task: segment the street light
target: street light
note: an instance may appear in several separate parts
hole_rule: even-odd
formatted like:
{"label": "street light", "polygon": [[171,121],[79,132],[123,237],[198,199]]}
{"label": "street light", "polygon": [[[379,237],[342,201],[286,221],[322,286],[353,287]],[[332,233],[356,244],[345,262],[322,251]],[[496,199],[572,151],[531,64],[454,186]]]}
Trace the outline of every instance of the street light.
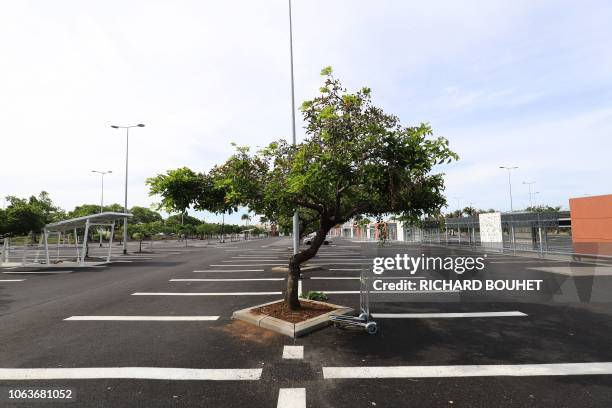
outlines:
{"label": "street light", "polygon": [[511,239],[514,253],[516,253],[516,248],[515,233],[512,216],[513,212],[512,188],[511,181],[511,171],[519,168],[516,166],[499,166],[500,169],[506,169],[508,172],[509,191],[510,201],[510,221]]}
{"label": "street light", "polygon": [[538,205],[537,202],[537,200],[536,195],[541,193],[538,191],[536,192],[535,192],[531,195],[533,195],[536,206]]}
{"label": "street light", "polygon": [[537,183],[534,181],[529,181],[531,182],[523,181],[522,184],[524,185],[528,185],[529,191],[529,200],[531,209],[533,210],[533,203],[532,198],[531,185]]}
{"label": "street light", "polygon": [[510,201],[510,212],[513,212],[513,201],[512,194],[511,175],[511,171],[519,168],[516,166],[509,167],[507,166],[499,166],[500,169],[506,169],[508,172],[509,191]]}
{"label": "street light", "polygon": [[[290,48],[290,60],[291,94],[292,129],[292,141],[294,146],[296,143],[296,136],[295,113],[294,79],[293,55],[293,51],[292,28],[291,0],[288,0],[289,8],[289,26]],[[299,218],[297,209],[296,209],[293,216],[293,255],[297,254],[299,245]]]}
{"label": "street light", "polygon": [[[123,126],[111,125],[112,128],[117,129],[126,129],[126,156],[125,179],[125,194],[124,209],[124,213],[128,214],[127,202],[128,180],[128,165],[129,143],[129,129],[136,127],[144,127],[144,124],[136,124],[138,125]],[[123,254],[126,255],[127,253],[128,226],[128,219],[126,216],[124,219],[123,244]]]}
{"label": "street light", "polygon": [[462,197],[450,197],[457,201],[457,205],[458,213],[459,214],[458,217],[461,217],[462,213],[460,203],[460,201]]}
{"label": "street light", "polygon": [[[111,170],[107,171],[103,171],[93,170],[90,172],[95,173],[102,175],[101,176],[101,196],[100,213],[104,212],[103,211],[104,201],[104,176],[113,172]],[[102,231],[100,228],[100,247],[102,247]]]}

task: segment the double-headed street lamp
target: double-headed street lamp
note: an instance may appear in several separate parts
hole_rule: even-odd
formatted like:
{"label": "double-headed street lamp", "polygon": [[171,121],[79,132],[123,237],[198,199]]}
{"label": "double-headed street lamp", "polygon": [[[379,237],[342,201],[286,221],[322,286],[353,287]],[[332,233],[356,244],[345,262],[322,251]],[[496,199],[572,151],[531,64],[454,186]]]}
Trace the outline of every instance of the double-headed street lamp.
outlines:
{"label": "double-headed street lamp", "polygon": [[[126,129],[126,155],[125,178],[125,194],[124,209],[124,213],[128,213],[127,199],[128,185],[128,172],[129,138],[129,129],[136,127],[144,127],[144,124],[136,124],[138,125],[123,126],[111,125],[112,128],[117,129]],[[123,255],[127,254],[128,225],[128,219],[126,216],[124,219],[123,244]]]}
{"label": "double-headed street lamp", "polygon": [[[100,209],[100,213],[104,212],[103,211],[104,201],[104,176],[113,172],[111,170],[107,171],[103,171],[93,170],[90,172],[95,173],[102,175],[101,176],[101,196]],[[102,247],[102,239],[101,228],[100,231],[100,247]]]}

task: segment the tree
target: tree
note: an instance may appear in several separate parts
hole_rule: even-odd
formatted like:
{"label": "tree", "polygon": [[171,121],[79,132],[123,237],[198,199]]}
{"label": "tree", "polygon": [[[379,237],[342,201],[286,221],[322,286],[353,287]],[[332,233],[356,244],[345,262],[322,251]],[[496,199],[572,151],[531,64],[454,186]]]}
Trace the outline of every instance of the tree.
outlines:
{"label": "tree", "polygon": [[6,212],[5,210],[0,208],[0,236],[4,236],[8,231],[7,226],[7,217]]}
{"label": "tree", "polygon": [[[212,212],[216,214],[223,213],[231,213],[238,208],[225,201],[226,191],[222,186],[215,185],[215,176],[212,174],[196,173],[188,168],[184,167],[174,170],[168,170],[165,174],[161,174],[154,177],[148,178],[146,182],[150,186],[149,195],[157,195],[161,196],[162,200],[157,209],[163,209],[169,212],[181,212],[183,215],[187,208],[192,207],[197,210],[204,210]],[[226,229],[223,222],[220,233],[222,237]]]}
{"label": "tree", "polygon": [[[317,233],[310,246],[290,258],[285,303],[293,310],[301,308],[298,297],[298,281],[301,265],[316,255],[330,228],[359,216],[370,216],[378,219],[387,214],[396,214],[413,220],[425,215],[437,215],[445,203],[443,174],[433,172],[434,166],[458,159],[457,155],[450,150],[447,139],[432,136],[433,132],[427,124],[411,127],[402,126],[398,118],[373,105],[369,87],[350,94],[333,75],[329,67],[322,71],[324,82],[318,97],[303,103],[301,108],[306,127],[306,137],[300,144],[292,145],[282,140],[274,142],[252,155],[248,147],[236,147],[236,152],[223,164],[215,167],[206,175],[200,174],[200,184],[208,187],[176,194],[190,197],[200,209],[212,211],[229,208],[246,207],[251,211],[264,216],[272,222],[284,223],[290,219],[296,209],[307,218],[300,233],[311,229]],[[174,189],[157,189],[158,194],[173,196]]]}
{"label": "tree", "polygon": [[182,167],[174,170],[168,170],[165,174],[161,174],[147,179],[146,182],[150,189],[149,194],[161,196],[161,201],[158,205],[158,209],[162,209],[169,213],[178,212],[183,214],[202,192],[203,186],[203,174],[197,173],[186,167]]}
{"label": "tree", "polygon": [[[67,218],[76,218],[100,213],[100,204],[83,204],[76,207],[68,213]],[[104,206],[102,209],[103,212],[117,212],[121,213],[124,211],[122,205],[115,203],[110,205]]]}
{"label": "tree", "polygon": [[135,206],[130,209],[130,213],[134,216],[130,220],[130,222],[135,224],[144,223],[146,224],[151,223],[158,221],[163,221],[162,216],[158,213],[150,209],[143,207]]}
{"label": "tree", "polygon": [[56,222],[63,219],[67,216],[64,211],[53,203],[48,193],[43,191],[37,196],[31,196],[27,199],[11,196],[6,197],[9,204],[4,213],[4,234],[11,235],[26,235],[31,233],[35,236],[46,224]]}
{"label": "tree", "polygon": [[21,236],[31,233],[37,233],[46,225],[46,218],[42,208],[40,206],[34,205],[29,201],[14,196],[10,196],[6,198],[9,203],[6,209],[6,235]]}
{"label": "tree", "polygon": [[553,206],[545,205],[541,205],[539,206],[527,207],[524,211],[531,212],[541,212],[539,213],[546,212],[558,212],[561,210],[561,206]]}
{"label": "tree", "polygon": [[333,75],[329,67],[321,72],[325,79],[318,97],[303,103],[302,112],[306,125],[306,138],[295,146],[280,140],[252,155],[247,147],[237,147],[236,153],[224,164],[214,170],[216,185],[226,190],[225,203],[241,206],[275,220],[289,219],[296,208],[315,214],[316,235],[310,246],[290,258],[285,302],[293,310],[300,308],[297,291],[301,265],[316,255],[330,229],[359,215],[378,217],[388,214],[399,214],[405,217],[416,218],[426,214],[437,214],[446,201],[442,193],[444,188],[443,175],[433,173],[433,166],[458,159],[457,155],[449,149],[447,140],[440,137],[432,138],[432,129],[426,124],[404,128],[397,117],[386,113],[372,104],[370,88],[364,88],[354,93],[347,92]]}
{"label": "tree", "polygon": [[247,214],[246,213],[241,216],[241,220],[245,221],[245,225],[249,225],[247,224],[251,221],[251,217]]}
{"label": "tree", "polygon": [[139,251],[137,252],[142,252],[142,242],[147,239],[152,240],[153,236],[163,231],[163,223],[158,220],[147,223],[129,224],[128,231],[133,239],[139,241]]}
{"label": "tree", "polygon": [[197,218],[192,216],[179,214],[177,215],[173,215],[167,218],[166,224],[170,226],[179,227],[182,225],[187,226],[185,225],[189,225],[196,226],[202,222]]}
{"label": "tree", "polygon": [[43,215],[44,220],[45,224],[56,222],[65,219],[66,217],[65,211],[60,208],[53,203],[49,195],[46,191],[42,191],[38,196],[31,196],[29,200],[29,204],[36,207],[40,210]]}

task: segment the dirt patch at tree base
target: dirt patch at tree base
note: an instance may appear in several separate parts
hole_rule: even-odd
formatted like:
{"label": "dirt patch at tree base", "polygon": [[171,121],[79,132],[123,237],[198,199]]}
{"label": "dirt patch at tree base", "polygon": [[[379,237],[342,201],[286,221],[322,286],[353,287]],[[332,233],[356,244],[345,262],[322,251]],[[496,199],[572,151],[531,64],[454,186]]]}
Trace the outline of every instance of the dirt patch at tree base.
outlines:
{"label": "dirt patch at tree base", "polygon": [[332,307],[304,300],[300,300],[301,309],[296,311],[292,310],[282,301],[254,309],[251,312],[264,314],[278,319],[292,323],[299,323],[338,309]]}

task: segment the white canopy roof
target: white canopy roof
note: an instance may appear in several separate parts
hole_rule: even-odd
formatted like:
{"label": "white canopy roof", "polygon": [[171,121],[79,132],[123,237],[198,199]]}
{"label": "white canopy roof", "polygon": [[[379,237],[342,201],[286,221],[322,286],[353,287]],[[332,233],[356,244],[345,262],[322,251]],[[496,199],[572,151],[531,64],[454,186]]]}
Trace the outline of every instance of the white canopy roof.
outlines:
{"label": "white canopy roof", "polygon": [[109,225],[114,221],[134,216],[128,213],[110,212],[104,212],[96,214],[64,220],[55,223],[47,224],[44,228],[48,231],[62,231],[77,228],[84,228],[88,222],[91,225]]}

